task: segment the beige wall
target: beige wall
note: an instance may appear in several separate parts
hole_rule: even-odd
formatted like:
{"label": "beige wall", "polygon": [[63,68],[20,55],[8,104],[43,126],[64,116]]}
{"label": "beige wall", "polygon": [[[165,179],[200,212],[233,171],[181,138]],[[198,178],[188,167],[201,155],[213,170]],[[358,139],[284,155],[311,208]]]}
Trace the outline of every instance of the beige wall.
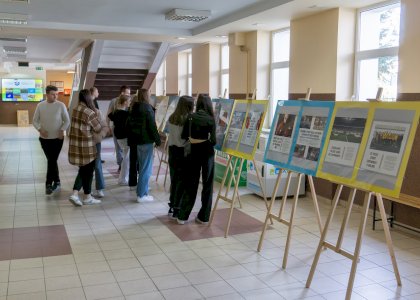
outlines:
{"label": "beige wall", "polygon": [[229,38],[229,46],[230,44],[229,51],[229,94],[246,94],[247,84],[247,54],[243,50],[242,52],[240,46],[234,45],[235,35],[230,33]]}
{"label": "beige wall", "polygon": [[73,74],[71,74],[67,73],[67,71],[47,70],[46,73],[46,85],[49,85],[51,81],[63,81],[64,83],[64,89],[72,89],[73,81]]}
{"label": "beige wall", "polygon": [[193,73],[192,81],[192,92],[194,96],[197,93],[209,93],[210,87],[209,73],[210,73],[210,44],[205,44],[192,48],[192,75]]}
{"label": "beige wall", "polygon": [[311,87],[313,93],[335,93],[336,88],[337,50],[337,44],[339,9],[333,9],[321,13],[291,21],[290,58],[289,93],[304,93],[308,87]]}
{"label": "beige wall", "polygon": [[401,24],[400,35],[399,60],[398,93],[420,93],[420,20],[419,16],[420,8],[420,0],[401,0]]}
{"label": "beige wall", "polygon": [[271,33],[266,31],[258,31],[257,40],[258,49],[257,47],[256,72],[256,86],[257,90],[256,99],[260,100],[262,99],[266,99],[270,93],[270,51],[271,37]]}
{"label": "beige wall", "polygon": [[354,62],[355,57],[354,53],[355,49],[355,38],[357,18],[357,11],[354,9],[339,8],[337,48],[337,59],[336,92],[336,100],[350,100],[354,92]]}
{"label": "beige wall", "polygon": [[178,53],[173,53],[169,55],[168,55],[166,59],[166,72],[167,76],[166,81],[166,94],[178,94]]}
{"label": "beige wall", "polygon": [[209,44],[209,59],[210,57],[209,66],[209,96],[213,98],[215,98],[221,95],[220,84],[220,69],[221,61],[220,48],[220,44],[216,44],[212,43],[214,44]]}

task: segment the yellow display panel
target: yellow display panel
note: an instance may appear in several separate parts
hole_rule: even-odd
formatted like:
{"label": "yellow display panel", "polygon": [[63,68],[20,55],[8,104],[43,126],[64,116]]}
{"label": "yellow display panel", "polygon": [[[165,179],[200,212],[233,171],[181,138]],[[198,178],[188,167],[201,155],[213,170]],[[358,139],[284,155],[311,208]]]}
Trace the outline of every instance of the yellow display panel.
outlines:
{"label": "yellow display panel", "polygon": [[268,105],[268,100],[235,100],[225,138],[222,151],[234,156],[246,159],[253,159],[256,150],[266,114]]}

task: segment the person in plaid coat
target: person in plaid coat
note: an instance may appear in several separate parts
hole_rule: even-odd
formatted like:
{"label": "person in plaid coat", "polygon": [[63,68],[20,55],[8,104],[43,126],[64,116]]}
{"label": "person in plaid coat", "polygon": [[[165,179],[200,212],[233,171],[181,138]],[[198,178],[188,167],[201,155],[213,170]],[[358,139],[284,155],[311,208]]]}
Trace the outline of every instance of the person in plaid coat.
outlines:
{"label": "person in plaid coat", "polygon": [[[97,155],[96,142],[94,138],[94,134],[100,134],[104,124],[101,124],[99,115],[95,109],[92,96],[89,90],[85,89],[79,92],[79,103],[73,110],[71,118],[71,124],[69,138],[69,149],[68,156],[70,164],[74,165],[79,167],[78,176],[82,180],[75,180],[72,194],[69,199],[72,204],[76,206],[88,205],[101,203],[101,201],[96,199],[91,196],[91,188],[95,165],[95,160]],[[82,186],[84,191],[84,198],[83,203],[79,198],[78,194]]]}

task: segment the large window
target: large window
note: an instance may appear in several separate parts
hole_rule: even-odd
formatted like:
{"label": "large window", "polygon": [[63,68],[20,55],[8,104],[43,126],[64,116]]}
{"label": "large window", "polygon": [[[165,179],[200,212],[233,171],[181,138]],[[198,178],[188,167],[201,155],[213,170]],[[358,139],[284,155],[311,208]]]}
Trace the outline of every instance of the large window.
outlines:
{"label": "large window", "polygon": [[396,1],[392,1],[363,9],[359,11],[359,18],[356,59],[356,90],[355,95],[358,100],[365,100],[369,98],[375,98],[378,88],[383,88],[383,101],[395,101],[397,94],[398,64],[399,33],[400,31],[400,3]]}
{"label": "large window", "polygon": [[187,83],[187,94],[191,96],[192,96],[192,55],[191,51],[187,53],[187,78],[188,76]]}
{"label": "large window", "polygon": [[[229,96],[229,48],[228,44],[222,44],[221,47],[221,55],[220,82],[220,86],[221,88],[220,93],[221,97],[227,96],[225,97],[228,98]],[[226,91],[226,96],[225,93],[225,89]]]}
{"label": "large window", "polygon": [[290,29],[284,29],[272,33],[271,61],[271,88],[270,111],[270,116],[272,120],[275,112],[276,105],[278,100],[288,100],[289,84],[289,63],[290,41]]}
{"label": "large window", "polygon": [[166,92],[166,59],[162,64],[156,76],[156,95],[164,95]]}

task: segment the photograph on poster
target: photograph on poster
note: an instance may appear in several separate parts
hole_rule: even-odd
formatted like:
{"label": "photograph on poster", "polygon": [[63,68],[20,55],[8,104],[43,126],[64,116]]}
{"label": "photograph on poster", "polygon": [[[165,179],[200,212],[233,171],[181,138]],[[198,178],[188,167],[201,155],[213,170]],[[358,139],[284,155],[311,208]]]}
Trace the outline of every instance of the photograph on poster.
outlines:
{"label": "photograph on poster", "polygon": [[287,137],[291,137],[295,123],[296,115],[288,114],[280,114],[278,120],[274,134],[274,135],[279,136]]}
{"label": "photograph on poster", "polygon": [[320,148],[313,147],[309,147],[308,149],[308,153],[306,157],[307,160],[316,161],[320,160],[319,159],[320,152]]}
{"label": "photograph on poster", "polygon": [[382,174],[388,174],[386,175],[396,176],[398,172],[404,152],[405,144],[409,134],[410,124],[388,122],[378,121],[374,121],[372,125],[371,133],[369,137],[368,146],[362,161],[361,168]]}
{"label": "photograph on poster", "polygon": [[293,154],[293,156],[299,158],[303,158],[305,153],[306,146],[304,145],[300,145],[296,144]]}
{"label": "photograph on poster", "polygon": [[309,129],[311,128],[312,120],[312,116],[302,116],[300,126],[301,129]]}
{"label": "photograph on poster", "polygon": [[324,130],[327,122],[327,117],[322,117],[317,116],[314,120],[314,124],[313,128],[316,130]]}
{"label": "photograph on poster", "polygon": [[257,135],[259,131],[262,122],[262,118],[264,114],[263,112],[251,112],[253,111],[249,112],[246,118],[245,125],[245,129],[242,137],[241,144],[246,144],[244,145],[252,146],[255,144]]}

